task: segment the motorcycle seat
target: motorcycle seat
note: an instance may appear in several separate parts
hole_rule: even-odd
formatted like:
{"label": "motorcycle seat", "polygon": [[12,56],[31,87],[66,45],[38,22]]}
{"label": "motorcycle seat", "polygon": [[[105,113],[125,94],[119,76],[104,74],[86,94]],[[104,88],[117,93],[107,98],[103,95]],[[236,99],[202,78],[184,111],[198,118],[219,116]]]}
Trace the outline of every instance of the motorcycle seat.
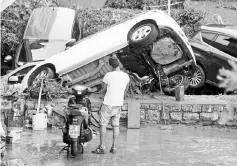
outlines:
{"label": "motorcycle seat", "polygon": [[84,107],[79,108],[81,109],[76,109],[74,108],[69,110],[68,114],[70,115],[81,116],[87,117],[89,113],[88,114],[88,109]]}

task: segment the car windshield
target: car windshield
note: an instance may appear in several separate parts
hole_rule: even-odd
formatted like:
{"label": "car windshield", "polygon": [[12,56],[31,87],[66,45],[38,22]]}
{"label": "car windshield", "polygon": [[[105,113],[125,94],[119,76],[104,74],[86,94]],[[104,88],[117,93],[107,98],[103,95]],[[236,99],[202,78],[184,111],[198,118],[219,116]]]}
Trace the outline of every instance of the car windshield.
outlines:
{"label": "car windshield", "polygon": [[208,44],[210,44],[213,40],[216,35],[217,34],[206,32],[201,32],[201,36],[203,41]]}

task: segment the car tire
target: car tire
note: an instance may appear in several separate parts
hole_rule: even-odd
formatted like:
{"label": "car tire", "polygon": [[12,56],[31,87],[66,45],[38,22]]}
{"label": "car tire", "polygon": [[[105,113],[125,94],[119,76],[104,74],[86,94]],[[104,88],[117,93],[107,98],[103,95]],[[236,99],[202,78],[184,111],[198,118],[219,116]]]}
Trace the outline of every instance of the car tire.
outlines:
{"label": "car tire", "polygon": [[137,49],[146,47],[155,42],[159,34],[157,29],[155,25],[150,23],[139,23],[133,27],[129,32],[127,38],[129,46],[130,44],[133,48],[137,48]]}
{"label": "car tire", "polygon": [[[177,86],[173,87],[166,87],[162,88],[163,92],[167,95],[171,96],[175,96],[175,90]],[[184,87],[184,94],[186,92],[189,87],[190,82],[189,84],[189,78],[186,76],[185,75],[183,80],[179,85],[179,86],[183,85]]]}
{"label": "car tire", "polygon": [[[54,77],[56,76],[55,73],[50,67],[46,66],[41,66],[35,70],[29,77],[28,82],[28,87],[32,85],[36,78],[41,76],[45,78],[50,79],[56,78]],[[44,76],[45,74],[45,77]]]}
{"label": "car tire", "polygon": [[195,89],[202,87],[205,83],[206,77],[205,73],[202,67],[198,65],[196,65],[196,69],[193,75],[193,77],[189,77],[190,85],[189,87]]}

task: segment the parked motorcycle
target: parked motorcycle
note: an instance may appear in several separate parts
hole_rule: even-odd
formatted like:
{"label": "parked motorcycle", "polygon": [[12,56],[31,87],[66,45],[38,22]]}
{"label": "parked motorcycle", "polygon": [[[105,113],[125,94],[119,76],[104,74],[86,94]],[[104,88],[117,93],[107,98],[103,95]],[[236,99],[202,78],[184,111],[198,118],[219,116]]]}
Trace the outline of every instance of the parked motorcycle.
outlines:
{"label": "parked motorcycle", "polygon": [[[154,77],[153,75],[147,75],[140,77],[137,73],[129,72],[129,76],[131,81],[131,87],[133,88],[133,92],[137,93],[138,94],[148,94],[151,92],[157,92],[158,89],[162,90],[165,94],[170,95],[174,95],[175,88],[181,85],[184,85],[184,89],[185,91],[187,90],[189,86],[189,82],[188,77],[183,74],[179,73],[173,75],[169,77],[164,77],[158,76],[160,81],[157,81]],[[162,89],[159,88],[161,87]],[[160,84],[161,82],[161,86]]]}
{"label": "parked motorcycle", "polygon": [[90,94],[91,92],[88,88],[80,86],[75,86],[72,90],[73,97],[69,99],[67,108],[65,111],[66,115],[65,116],[65,121],[66,121],[65,125],[62,130],[63,134],[63,142],[67,144],[68,144],[67,149],[71,148],[71,155],[76,157],[79,153],[83,153],[84,149],[83,150],[84,143],[91,141],[93,137],[93,131],[90,126],[91,110],[91,103],[89,99],[86,96]]}

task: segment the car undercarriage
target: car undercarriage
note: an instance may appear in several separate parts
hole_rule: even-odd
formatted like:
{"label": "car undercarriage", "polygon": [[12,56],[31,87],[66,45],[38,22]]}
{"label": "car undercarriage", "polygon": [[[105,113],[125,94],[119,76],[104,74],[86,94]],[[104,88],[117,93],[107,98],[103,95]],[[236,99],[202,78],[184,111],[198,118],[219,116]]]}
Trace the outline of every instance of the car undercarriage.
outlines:
{"label": "car undercarriage", "polygon": [[84,85],[89,87],[100,86],[102,80],[104,75],[108,72],[112,71],[112,68],[109,66],[108,61],[109,57],[114,56],[118,58],[120,62],[121,69],[129,74],[133,82],[136,82],[132,85],[143,86],[149,84],[150,86],[147,90],[156,89],[160,87],[157,83],[161,82],[162,90],[167,93],[173,93],[175,88],[179,85],[184,84],[186,90],[189,84],[188,77],[190,74],[191,76],[194,69],[194,65],[193,59],[189,59],[189,57],[185,55],[185,51],[182,47],[181,43],[179,43],[177,39],[173,34],[171,30],[167,28],[159,29],[160,35],[156,40],[150,44],[139,48],[129,45],[124,48],[110,54],[65,74],[60,77],[71,86],[79,85]]}

